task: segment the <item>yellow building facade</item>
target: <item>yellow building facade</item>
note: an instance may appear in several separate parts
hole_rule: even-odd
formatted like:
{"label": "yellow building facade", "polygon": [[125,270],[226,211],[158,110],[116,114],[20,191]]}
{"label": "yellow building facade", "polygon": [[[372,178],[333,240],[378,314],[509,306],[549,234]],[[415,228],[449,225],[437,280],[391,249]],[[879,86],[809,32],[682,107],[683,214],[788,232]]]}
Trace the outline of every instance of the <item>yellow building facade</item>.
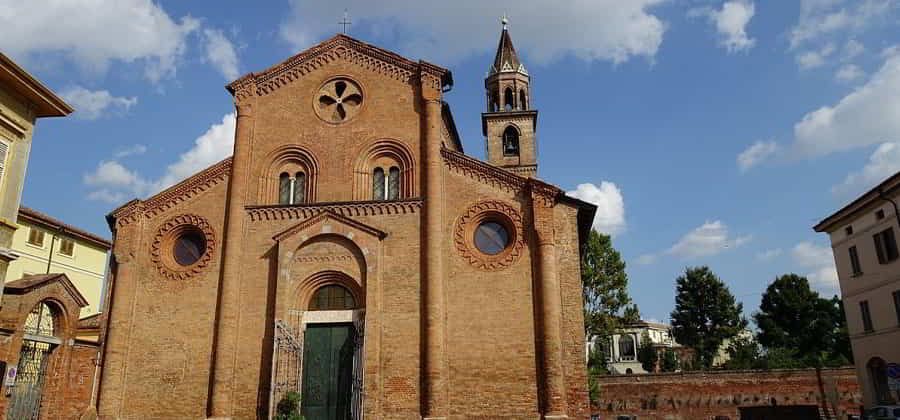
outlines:
{"label": "yellow building facade", "polygon": [[18,228],[13,235],[11,248],[19,257],[8,265],[7,278],[13,280],[29,275],[36,275],[52,273],[64,273],[89,303],[86,307],[81,308],[81,318],[96,314],[100,311],[107,265],[107,256],[112,244],[108,240],[70,225],[27,207],[21,207],[18,214]]}
{"label": "yellow building facade", "polygon": [[6,56],[0,52],[0,291],[7,278],[13,280],[21,276],[7,276],[7,266],[18,257],[10,250],[14,234],[17,230],[17,218],[34,128],[38,118],[65,116],[73,112],[72,108],[40,82]]}

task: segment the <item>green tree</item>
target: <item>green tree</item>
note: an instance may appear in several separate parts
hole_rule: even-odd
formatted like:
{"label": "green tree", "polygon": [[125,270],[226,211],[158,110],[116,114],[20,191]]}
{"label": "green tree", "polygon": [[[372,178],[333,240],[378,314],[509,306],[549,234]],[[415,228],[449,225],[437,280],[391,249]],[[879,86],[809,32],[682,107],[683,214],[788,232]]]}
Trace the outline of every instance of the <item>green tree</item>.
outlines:
{"label": "green tree", "polygon": [[639,320],[639,313],[636,306],[631,304],[632,302],[627,290],[628,280],[625,270],[626,266],[619,253],[613,248],[610,236],[592,230],[585,245],[585,250],[582,261],[582,280],[584,296],[584,306],[585,332],[588,337],[598,337],[605,339],[613,334],[625,323]]}
{"label": "green tree", "polygon": [[723,365],[724,369],[735,370],[759,369],[764,367],[764,362],[760,347],[758,343],[753,337],[745,336],[736,336],[730,343],[727,350],[729,358]]}
{"label": "green tree", "polygon": [[679,343],[693,348],[696,353],[696,368],[710,368],[716,354],[724,341],[733,337],[747,326],[747,320],[741,317],[743,305],[738,303],[723,282],[708,268],[708,267],[707,266],[687,268],[685,274],[676,278],[676,305],[671,315],[673,336]]}
{"label": "green tree", "polygon": [[656,349],[655,350],[647,332],[646,331],[641,335],[640,342],[640,346],[638,347],[637,358],[645,371],[651,373],[655,372],[658,359],[658,355]]}
{"label": "green tree", "polygon": [[679,370],[681,366],[675,351],[669,348],[666,348],[663,353],[661,360],[661,370],[664,372],[675,372]]}
{"label": "green tree", "polygon": [[596,345],[591,348],[588,355],[588,375],[589,397],[592,405],[598,405],[600,396],[600,384],[598,378],[601,375],[610,374],[606,366],[606,359],[605,352],[600,349],[605,346]]}
{"label": "green tree", "polygon": [[811,289],[807,278],[793,274],[788,274],[777,277],[767,288],[762,297],[759,311],[753,315],[759,329],[757,340],[767,349],[789,349],[803,366],[812,367],[846,363],[848,358],[844,354],[849,352],[849,347],[843,343],[848,340],[840,300],[836,298],[830,299],[821,298],[818,293]]}

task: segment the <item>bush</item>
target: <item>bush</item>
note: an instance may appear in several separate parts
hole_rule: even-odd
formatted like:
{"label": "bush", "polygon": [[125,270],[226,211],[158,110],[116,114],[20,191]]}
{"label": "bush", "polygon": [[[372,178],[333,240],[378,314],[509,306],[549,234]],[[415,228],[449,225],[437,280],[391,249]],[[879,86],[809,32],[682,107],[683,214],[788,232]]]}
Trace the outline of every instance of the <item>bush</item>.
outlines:
{"label": "bush", "polygon": [[292,391],[285,394],[283,398],[278,403],[276,407],[276,413],[275,420],[303,420],[303,416],[299,415],[299,406],[301,398],[299,392]]}

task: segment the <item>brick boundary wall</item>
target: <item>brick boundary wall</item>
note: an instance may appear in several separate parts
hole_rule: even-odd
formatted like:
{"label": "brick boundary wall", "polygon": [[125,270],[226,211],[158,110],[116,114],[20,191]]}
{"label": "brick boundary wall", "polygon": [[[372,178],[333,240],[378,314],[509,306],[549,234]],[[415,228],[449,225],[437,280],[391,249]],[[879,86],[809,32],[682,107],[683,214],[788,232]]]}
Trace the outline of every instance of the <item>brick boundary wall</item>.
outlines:
{"label": "brick boundary wall", "polygon": [[[815,369],[766,370],[690,372],[637,375],[605,375],[598,378],[600,386],[600,402],[591,411],[602,419],[614,419],[620,415],[630,415],[642,419],[693,420],[712,419],[721,416],[734,420],[740,418],[740,408],[770,406],[774,403],[779,406],[810,405],[823,406],[819,382]],[[822,369],[821,384],[824,389],[829,414],[838,419],[846,419],[848,414],[858,414],[862,399],[854,367],[844,367],[831,369]]]}

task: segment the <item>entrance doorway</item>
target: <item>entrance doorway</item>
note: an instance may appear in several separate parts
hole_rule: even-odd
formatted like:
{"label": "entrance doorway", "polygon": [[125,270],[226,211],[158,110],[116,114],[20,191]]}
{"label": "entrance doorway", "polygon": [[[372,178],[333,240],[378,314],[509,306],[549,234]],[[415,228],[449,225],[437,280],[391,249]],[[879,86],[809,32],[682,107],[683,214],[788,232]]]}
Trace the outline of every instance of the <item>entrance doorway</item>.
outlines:
{"label": "entrance doorway", "polygon": [[307,419],[338,420],[352,420],[353,369],[356,346],[356,328],[351,324],[311,324],[306,327],[304,343],[301,414]]}
{"label": "entrance doorway", "polygon": [[53,350],[62,342],[56,335],[57,329],[57,311],[46,302],[41,302],[29,314],[25,322],[22,346],[20,351],[15,384],[12,389],[11,399],[6,418],[20,420],[29,420],[38,419],[40,415],[42,394],[50,360]]}

